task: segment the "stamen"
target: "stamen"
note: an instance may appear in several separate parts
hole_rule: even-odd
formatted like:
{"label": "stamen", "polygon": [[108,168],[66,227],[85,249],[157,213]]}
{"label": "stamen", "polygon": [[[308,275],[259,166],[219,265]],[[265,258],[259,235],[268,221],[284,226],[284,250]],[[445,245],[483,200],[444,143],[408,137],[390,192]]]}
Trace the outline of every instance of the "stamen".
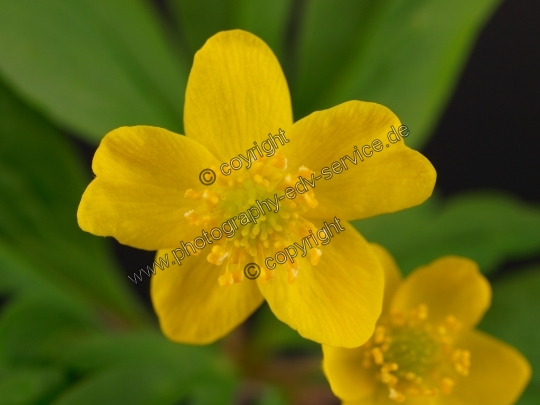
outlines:
{"label": "stamen", "polygon": [[202,195],[203,194],[192,189],[187,189],[185,193],[185,197],[196,201],[201,199]]}
{"label": "stamen", "polygon": [[[287,261],[285,265],[277,270],[270,271],[263,265],[265,258],[273,255],[277,252],[309,235],[309,229],[313,232],[318,229],[302,215],[318,205],[314,192],[311,188],[308,192],[297,194],[294,201],[287,198],[280,201],[278,213],[268,211],[261,213],[256,223],[241,224],[239,219],[235,220],[239,227],[234,235],[229,238],[214,241],[211,251],[207,255],[207,260],[215,266],[225,265],[225,270],[218,280],[221,287],[244,281],[243,268],[249,262],[256,262],[262,268],[257,282],[263,283],[273,279],[275,271],[286,271],[289,283],[293,284],[298,276],[301,260],[310,260],[311,265],[315,266],[319,263],[322,251],[316,248],[311,249],[309,258],[296,258],[294,264]],[[297,173],[287,172],[288,160],[284,154],[277,152],[273,157],[257,156],[250,169],[235,170],[230,176],[218,176],[215,183],[201,190],[189,189],[185,190],[185,197],[195,202],[194,207],[184,214],[187,224],[201,228],[207,232],[214,227],[220,227],[224,222],[256,205],[257,201],[262,202],[267,200],[274,201],[275,195],[282,196],[286,187],[294,187],[299,175],[309,180],[314,172],[305,167],[298,168]],[[211,168],[217,173],[219,169]]]}
{"label": "stamen", "polygon": [[460,375],[465,376],[469,375],[469,370],[471,362],[470,359],[470,351],[458,349],[454,351],[453,358],[455,369]]}
{"label": "stamen", "polygon": [[224,260],[229,254],[225,247],[221,245],[222,246],[216,246],[212,247],[211,253],[207,256],[207,260],[211,263],[216,265],[220,265],[222,264]]}
{"label": "stamen", "polygon": [[460,378],[468,375],[471,363],[471,355],[469,351],[454,347],[456,332],[460,327],[459,321],[453,316],[449,316],[441,323],[430,323],[427,305],[420,305],[409,312],[394,311],[380,320],[370,340],[364,344],[361,363],[364,368],[373,371],[377,379],[388,388],[389,397],[392,401],[400,403],[411,397],[435,397],[439,395],[451,395]]}
{"label": "stamen", "polygon": [[440,385],[441,391],[444,394],[448,395],[452,393],[453,388],[455,384],[455,381],[447,377],[444,377],[441,381]]}
{"label": "stamen", "polygon": [[376,344],[380,344],[384,342],[385,334],[386,330],[384,326],[377,326],[375,330],[373,339]]}
{"label": "stamen", "polygon": [[461,327],[461,323],[457,321],[457,319],[452,315],[448,315],[445,320],[445,324],[448,329],[454,332],[457,332]]}
{"label": "stamen", "polygon": [[382,365],[384,361],[384,358],[383,353],[380,348],[375,348],[371,350],[371,351],[375,364],[380,365]]}
{"label": "stamen", "polygon": [[221,275],[218,280],[220,286],[223,286],[221,287],[232,285],[234,282],[232,274],[228,271],[227,271]]}
{"label": "stamen", "polygon": [[399,403],[403,403],[405,401],[406,397],[402,393],[398,391],[393,388],[391,388],[389,392],[389,398],[394,401]]}
{"label": "stamen", "polygon": [[287,159],[283,154],[277,153],[276,153],[273,160],[272,161],[273,166],[278,169],[281,170],[286,170],[288,164],[288,160]]}
{"label": "stamen", "polygon": [[318,205],[318,201],[315,199],[314,194],[312,190],[308,191],[310,192],[305,193],[302,195],[307,205],[311,208],[316,208]]}
{"label": "stamen", "polygon": [[313,173],[315,172],[309,169],[305,166],[301,166],[298,171],[298,174],[303,177],[306,178],[310,178]]}
{"label": "stamen", "polygon": [[386,372],[382,372],[381,375],[381,381],[390,387],[393,387],[398,383],[399,379],[395,376],[390,373]]}
{"label": "stamen", "polygon": [[311,265],[316,266],[319,262],[322,255],[322,250],[315,248],[310,251],[310,261]]}

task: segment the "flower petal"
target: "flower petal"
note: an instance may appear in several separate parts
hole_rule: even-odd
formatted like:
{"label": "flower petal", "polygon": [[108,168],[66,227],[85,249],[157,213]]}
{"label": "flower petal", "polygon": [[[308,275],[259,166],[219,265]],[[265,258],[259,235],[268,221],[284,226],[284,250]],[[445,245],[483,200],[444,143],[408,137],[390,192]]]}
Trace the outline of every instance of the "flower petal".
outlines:
{"label": "flower petal", "polygon": [[[379,104],[357,101],[349,101],[332,108],[314,113],[294,124],[288,133],[287,155],[290,169],[295,170],[302,165],[314,171],[316,176],[320,175],[323,168],[327,167],[328,174],[316,182],[315,193],[319,205],[310,215],[317,218],[326,218],[334,215],[347,220],[366,218],[379,214],[393,212],[420,204],[432,194],[436,177],[435,169],[423,155],[405,146],[404,140],[394,143],[388,142],[387,135],[393,125],[397,132],[401,124],[398,118],[387,108]],[[366,145],[371,145],[375,139],[381,140],[382,151],[376,152],[366,148],[366,153],[372,153],[371,157],[363,157],[363,161],[354,153],[356,145],[359,151]],[[333,162],[337,162],[334,173],[331,169]],[[344,162],[346,169],[336,167]],[[355,166],[345,155],[357,162]]]}
{"label": "flower petal", "polygon": [[[358,401],[346,401],[342,402],[342,405],[395,405],[399,403],[389,398],[388,388],[385,386],[377,389],[374,394],[368,397],[362,399]],[[403,403],[409,405],[439,405],[442,403],[440,401],[441,397],[407,397],[406,402]]]}
{"label": "flower petal", "polygon": [[383,313],[388,309],[394,294],[402,280],[402,275],[394,259],[388,251],[387,249],[382,246],[375,243],[370,243],[370,246],[378,258],[384,271],[385,280],[385,284],[383,306]]}
{"label": "flower petal", "polygon": [[381,313],[384,281],[383,271],[375,255],[363,237],[349,223],[341,223],[345,230],[333,237],[328,245],[320,247],[323,252],[319,264],[313,267],[307,258],[299,260],[300,266],[295,284],[288,283],[288,273],[283,265],[277,265],[273,279],[264,284],[259,284],[261,291],[275,315],[306,338],[331,346],[353,348],[362,345],[373,333],[376,321]]}
{"label": "flower petal", "polygon": [[423,303],[428,306],[428,316],[431,321],[442,321],[449,315],[455,316],[465,329],[474,327],[479,321],[491,303],[491,289],[489,283],[479,271],[477,264],[469,259],[453,256],[446,256],[435,261],[426,266],[419,268],[409,275],[401,284],[393,298],[391,306],[393,308],[407,311],[416,308]]}
{"label": "flower petal", "polygon": [[[255,282],[249,280],[226,287],[220,287],[218,279],[223,270],[220,266],[213,265],[207,261],[205,252],[198,255],[186,258],[183,265],[176,264],[152,277],[151,284],[151,296],[155,312],[158,316],[160,325],[163,332],[169,339],[180,343],[199,344],[205,344],[214,342],[224,336],[241,323],[263,302],[263,298]],[[172,261],[171,251],[161,250],[156,255],[163,257],[166,253]]]}
{"label": "flower petal", "polygon": [[279,128],[289,127],[292,123],[292,110],[288,87],[279,63],[269,47],[259,38],[247,32],[239,30],[221,32],[208,39],[204,46],[196,53],[187,86],[184,113],[184,123],[186,135],[202,143],[217,157],[224,162],[229,162],[231,158],[240,154],[246,154],[246,150],[254,146],[253,142],[259,142],[267,138],[269,133],[277,134]]}
{"label": "flower petal", "polygon": [[[372,370],[368,370],[362,366],[362,348],[357,348],[349,349],[345,348],[322,345],[323,353],[323,369],[332,389],[333,393],[341,399],[347,401],[357,401],[363,398],[368,403],[373,403],[373,397],[365,398],[373,394],[377,384],[375,376]],[[383,311],[387,308],[402,279],[401,273],[395,261],[388,251],[383,247],[375,243],[368,244],[379,260],[384,272],[385,280]]]}
{"label": "flower petal", "polygon": [[95,154],[92,167],[97,176],[87,188],[82,197],[77,214],[79,226],[85,231],[101,236],[113,236],[121,243],[142,249],[153,250],[175,246],[183,239],[192,239],[193,233],[201,231],[188,226],[184,214],[191,208],[192,202],[184,197],[185,189],[192,188],[200,190],[203,188],[198,178],[201,170],[212,164],[217,164],[217,160],[203,146],[192,140],[160,128],[143,126],[118,128],[107,134],[103,139]]}
{"label": "flower petal", "polygon": [[323,345],[323,370],[333,392],[338,398],[348,401],[357,401],[373,393],[377,383],[374,373],[362,366],[363,357],[361,348],[348,349]]}
{"label": "flower petal", "polygon": [[509,405],[515,403],[525,388],[531,376],[531,368],[528,362],[516,349],[497,339],[479,331],[470,331],[464,335],[458,345],[471,352],[471,366],[469,375],[459,380],[450,396],[444,398],[441,405],[475,405],[479,404],[500,405]]}

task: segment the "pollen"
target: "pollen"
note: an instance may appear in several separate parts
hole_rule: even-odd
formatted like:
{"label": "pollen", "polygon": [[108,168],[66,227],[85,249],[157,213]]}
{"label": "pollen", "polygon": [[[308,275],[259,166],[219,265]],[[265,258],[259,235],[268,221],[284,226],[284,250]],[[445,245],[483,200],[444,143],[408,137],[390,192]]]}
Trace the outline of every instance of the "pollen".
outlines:
{"label": "pollen", "polygon": [[[220,227],[227,221],[229,229],[234,229],[227,237],[223,236],[219,241],[214,241],[211,250],[207,255],[208,262],[214,265],[223,267],[223,272],[218,281],[223,287],[244,281],[244,267],[249,263],[257,263],[260,267],[260,274],[256,280],[260,283],[266,283],[274,277],[274,272],[267,269],[264,265],[265,258],[271,256],[317,231],[316,227],[304,217],[307,212],[318,206],[313,189],[301,193],[297,193],[293,199],[285,198],[280,200],[277,212],[271,203],[261,203],[264,214],[260,213],[256,221],[246,223],[246,219],[239,216],[258,202],[275,201],[276,196],[284,196],[284,192],[287,187],[295,188],[299,176],[310,179],[313,171],[303,166],[294,171],[288,169],[288,160],[283,154],[277,153],[273,156],[260,158],[248,169],[236,171],[228,176],[218,175],[215,183],[201,191],[190,189],[186,190],[185,197],[193,202],[191,209],[184,214],[187,224],[208,232],[215,227]],[[281,269],[287,272],[287,281],[293,284],[301,271],[300,267],[303,261],[298,258],[291,264],[288,260]],[[318,264],[322,253],[320,249],[315,248],[310,251],[305,263],[314,266]],[[219,173],[218,168],[212,167],[215,173]]]}
{"label": "pollen", "polygon": [[376,379],[387,392],[388,398],[397,403],[406,402],[407,398],[434,397],[441,395],[451,395],[455,386],[460,380],[468,375],[471,365],[471,352],[455,346],[455,340],[462,324],[452,315],[447,316],[443,322],[429,322],[429,308],[425,305],[421,305],[407,312],[397,311],[391,313],[380,320],[370,340],[363,345],[362,363],[363,367],[373,372]]}

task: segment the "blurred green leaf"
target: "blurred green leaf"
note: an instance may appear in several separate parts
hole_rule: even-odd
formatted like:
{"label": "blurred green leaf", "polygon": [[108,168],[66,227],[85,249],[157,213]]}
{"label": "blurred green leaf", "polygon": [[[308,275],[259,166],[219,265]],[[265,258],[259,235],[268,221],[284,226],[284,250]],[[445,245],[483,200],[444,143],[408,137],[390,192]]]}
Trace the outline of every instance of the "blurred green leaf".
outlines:
{"label": "blurred green leaf", "polygon": [[238,29],[246,30],[258,36],[268,44],[280,59],[282,57],[288,19],[293,1],[289,0],[200,0],[196,1],[188,0],[167,0],[174,15],[180,32],[183,37],[191,55],[203,46],[206,40],[216,33],[223,30]]}
{"label": "blurred green leaf", "polygon": [[177,405],[181,404],[206,405],[228,405],[232,403],[234,385],[230,383],[230,378],[224,377],[218,380],[204,376],[195,376],[189,379],[175,375],[175,371],[181,368],[172,369],[164,368],[157,363],[149,364],[122,365],[99,372],[84,379],[78,384],[65,391],[54,404],[59,405],[153,405]]}
{"label": "blurred green leaf", "polygon": [[[206,375],[190,387],[190,391],[188,396],[189,400],[186,404],[193,405],[227,405],[234,404],[240,382],[236,377],[215,374],[211,375]],[[176,403],[173,405],[181,405]]]}
{"label": "blurred green leaf", "polygon": [[47,283],[46,279],[40,277],[39,273],[28,261],[21,257],[17,257],[17,253],[10,247],[0,241],[0,295],[4,295],[17,290],[44,290],[49,289],[49,291],[54,290],[53,286]]}
{"label": "blurred green leaf", "polygon": [[483,330],[495,336],[512,345],[522,352],[532,365],[533,371],[532,380],[518,405],[538,405],[540,396],[540,348],[538,343],[540,339],[540,331],[538,324],[540,317],[540,309],[538,295],[540,288],[540,267],[536,266],[513,274],[504,275],[498,278],[492,283],[493,293],[493,301],[491,307],[479,327]]}
{"label": "blurred green leaf", "polygon": [[[148,331],[113,335],[104,334],[93,315],[83,308],[75,307],[63,300],[46,294],[32,294],[17,298],[4,311],[0,320],[0,387],[5,386],[7,392],[0,391],[0,404],[37,404],[25,400],[49,393],[53,387],[62,386],[54,391],[55,404],[86,404],[145,405],[164,404],[177,405],[181,399],[186,398],[194,405],[229,404],[236,388],[236,370],[213,346],[197,347],[175,344],[167,340],[160,333]],[[46,386],[48,374],[23,372],[19,378],[20,365],[50,367],[57,378]],[[28,395],[17,394],[17,389],[22,389],[28,385]],[[14,402],[13,398],[21,398],[21,402]]]}
{"label": "blurred green leaf", "polygon": [[256,404],[259,405],[286,405],[290,403],[284,393],[276,387],[268,386],[264,389],[260,398]]}
{"label": "blurred green leaf", "polygon": [[[132,320],[144,319],[143,309],[128,288],[127,283],[120,275],[106,250],[104,240],[81,231],[77,226],[76,211],[87,180],[74,151],[57,131],[38,115],[30,110],[0,85],[0,136],[2,140],[0,151],[0,261],[9,266],[0,266],[0,289],[22,289],[35,287],[42,282],[52,285],[75,299],[95,303],[103,308]],[[30,279],[26,279],[19,272],[25,272]]]}
{"label": "blurred green leaf", "polygon": [[297,67],[291,87],[296,119],[300,118],[316,110],[328,108],[351,99],[377,102],[390,108],[411,129],[410,146],[418,148],[424,143],[451,92],[468,54],[479,31],[500,0],[425,1],[421,0],[307,0],[297,46]]}
{"label": "blurred green leaf", "polygon": [[55,362],[61,353],[73,342],[96,335],[100,329],[99,322],[92,313],[82,306],[76,306],[71,302],[56,296],[32,293],[14,300],[3,309],[0,321],[0,361],[13,367],[23,364],[45,364],[49,362]]}
{"label": "blurred green leaf", "polygon": [[123,364],[148,363],[157,362],[165,367],[182,367],[179,373],[186,377],[190,375],[199,374],[210,368],[223,371],[225,373],[233,373],[230,364],[220,357],[215,347],[211,346],[191,346],[173,343],[157,332],[145,331],[116,336],[100,336],[83,342],[70,348],[63,353],[63,361],[71,368],[86,373]]}
{"label": "blurred green leaf", "polygon": [[43,401],[47,398],[50,398],[53,394],[64,386],[66,382],[66,378],[62,370],[49,367],[43,367],[39,368],[27,368],[7,369],[0,373],[0,405],[32,405],[48,403]]}
{"label": "blurred green leaf", "polygon": [[214,346],[197,347],[174,344],[157,333],[143,332],[115,337],[101,337],[86,341],[70,348],[61,356],[64,362],[72,371],[86,375],[82,381],[65,394],[55,405],[86,404],[137,405],[178,404],[180,399],[187,397],[196,404],[229,404],[236,385],[236,373],[229,362],[219,354]]}
{"label": "blurred green leaf", "polygon": [[89,140],[98,141],[109,131],[119,126],[144,124],[164,127],[177,132],[182,132],[183,99],[188,70],[185,61],[168,46],[150,3],[139,0],[96,1],[88,0],[45,0],[0,1],[0,73],[15,89],[43,112],[59,123],[77,131]]}
{"label": "blurred green leaf", "polygon": [[301,337],[299,333],[284,323],[278,320],[269,307],[267,303],[264,303],[254,316],[252,334],[250,337],[250,346],[254,356],[263,359],[266,357],[274,355],[280,352],[285,353],[289,353],[293,352],[297,354],[314,353],[320,354],[320,345],[310,340]]}
{"label": "blurred green leaf", "polygon": [[116,367],[90,376],[63,393],[61,397],[56,401],[55,405],[171,405],[178,404],[180,399],[184,398],[189,391],[189,386],[175,376],[170,374],[170,370],[164,369],[157,364],[149,365],[141,365]]}
{"label": "blurred green leaf", "polygon": [[405,274],[444,255],[459,255],[473,259],[478,263],[483,272],[490,272],[504,260],[520,258],[540,251],[540,208],[523,203],[508,195],[493,192],[493,193],[471,193],[450,199],[444,202],[432,197],[422,205],[406,210],[353,222],[355,226],[368,241],[376,242],[386,247],[393,255]]}

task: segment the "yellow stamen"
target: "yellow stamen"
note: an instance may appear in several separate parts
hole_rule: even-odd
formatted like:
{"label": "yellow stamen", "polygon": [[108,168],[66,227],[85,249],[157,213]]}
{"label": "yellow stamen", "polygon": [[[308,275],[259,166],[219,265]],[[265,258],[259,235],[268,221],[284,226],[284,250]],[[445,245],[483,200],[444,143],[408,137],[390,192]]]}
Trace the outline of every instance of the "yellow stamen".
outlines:
{"label": "yellow stamen", "polygon": [[377,326],[374,333],[373,339],[376,344],[380,344],[384,342],[386,329],[385,328],[384,326]]}
{"label": "yellow stamen", "polygon": [[201,199],[202,195],[203,194],[192,189],[187,189],[185,193],[185,197],[196,201]]}
{"label": "yellow stamen", "polygon": [[322,250],[315,248],[310,251],[310,261],[311,265],[316,266],[319,262],[322,255]]}
{"label": "yellow stamen", "polygon": [[371,350],[371,353],[373,357],[374,362],[378,365],[382,365],[384,361],[384,358],[383,353],[380,348],[375,348]]}
{"label": "yellow stamen", "polygon": [[402,393],[398,391],[393,388],[392,387],[389,391],[389,398],[394,401],[399,403],[403,403],[405,401],[406,397]]}
{"label": "yellow stamen", "polygon": [[[228,176],[218,175],[214,184],[199,190],[189,189],[185,190],[185,197],[193,201],[195,205],[184,214],[188,225],[204,229],[208,234],[212,228],[221,227],[225,221],[229,221],[229,227],[234,229],[235,234],[218,240],[214,239],[211,251],[207,253],[207,260],[215,266],[225,265],[225,270],[219,279],[219,284],[224,287],[244,280],[243,269],[246,264],[254,262],[260,266],[261,272],[257,281],[263,283],[272,279],[275,272],[264,269],[264,260],[307,236],[309,230],[316,231],[316,227],[304,218],[304,214],[318,205],[313,189],[295,196],[294,201],[287,198],[279,200],[279,212],[274,212],[274,204],[266,203],[284,195],[284,190],[288,187],[294,187],[300,175],[309,180],[314,172],[303,166],[296,171],[287,171],[288,162],[286,157],[278,152],[272,157],[257,157],[250,169],[235,170]],[[287,271],[288,282],[294,283],[300,271],[300,265],[303,260],[310,260],[311,266],[317,266],[323,251],[314,247],[310,252],[310,258],[296,258],[294,263],[288,262],[276,271]],[[256,202],[262,203],[258,206],[259,216],[256,221],[246,221],[245,214],[242,220],[239,215],[246,212],[251,207],[257,207]],[[217,174],[219,169],[212,168]]]}
{"label": "yellow stamen", "polygon": [[454,346],[460,323],[455,317],[450,315],[441,323],[430,323],[428,307],[423,304],[407,312],[394,311],[380,320],[370,340],[364,344],[361,363],[364,368],[373,371],[377,380],[388,388],[389,398],[395,402],[401,403],[410,397],[436,397],[440,395],[451,395],[455,386],[463,376],[468,375],[471,364],[471,355],[469,351],[458,348]]}
{"label": "yellow stamen", "polygon": [[447,395],[451,394],[452,391],[455,384],[455,381],[447,377],[445,377],[441,380],[440,385],[441,391],[442,393]]}

